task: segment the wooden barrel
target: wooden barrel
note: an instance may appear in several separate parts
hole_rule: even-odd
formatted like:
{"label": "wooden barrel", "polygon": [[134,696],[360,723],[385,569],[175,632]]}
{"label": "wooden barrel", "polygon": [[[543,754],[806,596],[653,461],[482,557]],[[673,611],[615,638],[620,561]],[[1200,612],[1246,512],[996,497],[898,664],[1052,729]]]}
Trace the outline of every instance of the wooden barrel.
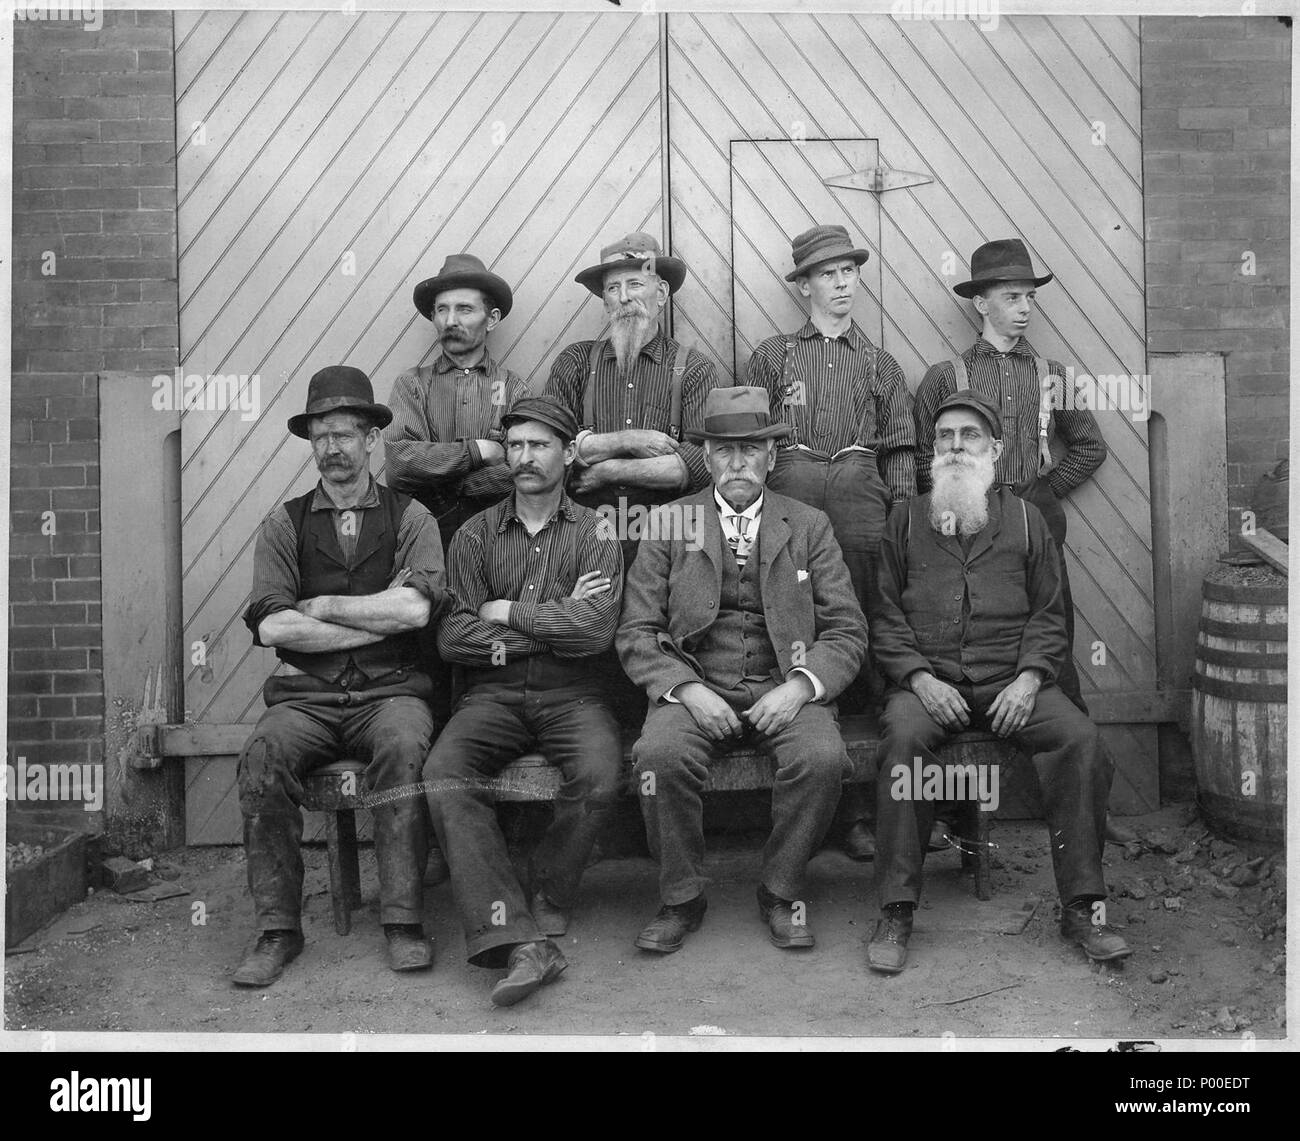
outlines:
{"label": "wooden barrel", "polygon": [[1218,568],[1205,577],[1193,680],[1191,744],[1198,787],[1198,802],[1207,822],[1215,831],[1232,838],[1283,844],[1285,837],[1287,734],[1286,700],[1287,634],[1287,580],[1274,572],[1254,571],[1249,582],[1241,583],[1239,568]]}

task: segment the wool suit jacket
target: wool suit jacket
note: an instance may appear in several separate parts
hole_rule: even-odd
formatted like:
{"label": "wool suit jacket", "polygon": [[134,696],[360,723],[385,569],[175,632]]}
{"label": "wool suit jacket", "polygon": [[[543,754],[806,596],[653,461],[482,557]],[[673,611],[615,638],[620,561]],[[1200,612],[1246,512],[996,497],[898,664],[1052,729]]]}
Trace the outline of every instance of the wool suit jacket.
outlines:
{"label": "wool suit jacket", "polygon": [[[658,507],[641,540],[625,586],[623,609],[615,644],[625,672],[656,703],[675,685],[705,680],[701,666],[692,653],[719,615],[723,559],[735,558],[724,538],[711,484],[704,490]],[[784,680],[795,665],[805,667],[825,686],[825,700],[832,700],[856,677],[867,652],[867,625],[827,516],[821,511],[767,489],[764,498],[757,543],[749,558],[758,561],[760,591],[767,631]],[[701,536],[690,520],[704,528]]]}

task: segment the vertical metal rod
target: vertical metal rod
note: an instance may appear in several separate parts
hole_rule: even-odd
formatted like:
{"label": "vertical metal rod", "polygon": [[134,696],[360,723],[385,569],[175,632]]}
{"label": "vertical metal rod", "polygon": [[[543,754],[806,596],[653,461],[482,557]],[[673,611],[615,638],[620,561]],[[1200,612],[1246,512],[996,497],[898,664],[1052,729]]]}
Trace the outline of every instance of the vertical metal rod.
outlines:
{"label": "vertical metal rod", "polygon": [[[663,248],[666,254],[674,253],[671,226],[671,189],[670,166],[669,113],[670,102],[668,18],[666,12],[659,15],[660,136],[661,156],[661,208]],[[674,325],[674,306],[671,297],[665,307],[665,336],[672,337]]]}

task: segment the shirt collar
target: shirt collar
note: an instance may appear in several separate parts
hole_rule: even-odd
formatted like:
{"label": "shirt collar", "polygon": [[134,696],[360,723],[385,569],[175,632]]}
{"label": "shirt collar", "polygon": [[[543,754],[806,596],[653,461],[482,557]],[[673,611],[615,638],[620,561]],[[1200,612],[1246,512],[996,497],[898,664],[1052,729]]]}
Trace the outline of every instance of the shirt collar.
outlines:
{"label": "shirt collar", "polygon": [[[977,337],[975,345],[975,351],[977,355],[1001,355],[1000,350],[996,349],[982,334]],[[1023,334],[1009,352],[1008,354],[1033,356],[1037,355],[1034,349]]]}
{"label": "shirt collar", "polygon": [[729,520],[734,516],[738,515],[748,518],[752,521],[757,521],[761,514],[764,494],[760,493],[756,501],[743,511],[738,512],[728,504],[715,487],[714,492],[715,503],[721,516]]}
{"label": "shirt collar", "polygon": [[[859,351],[870,346],[870,341],[857,325],[855,321],[851,321],[849,328],[843,333],[838,335],[835,340],[844,341],[853,351]],[[823,338],[823,334],[819,331],[810,318],[801,328],[796,335],[801,339]]]}
{"label": "shirt collar", "polygon": [[[462,373],[466,370],[452,362],[443,350],[433,363],[434,372],[443,375],[450,373]],[[471,367],[468,371],[475,372],[481,372],[486,375],[490,372],[493,364],[490,353],[485,347],[484,355],[477,364]]]}
{"label": "shirt collar", "polygon": [[325,489],[323,478],[319,480],[312,499],[311,510],[339,510],[366,509],[379,506],[379,498],[375,481],[371,473],[367,488],[359,497],[357,503],[341,507],[336,504]]}
{"label": "shirt collar", "polygon": [[[497,533],[503,533],[512,521],[523,522],[519,519],[516,509],[516,493],[512,493],[501,501],[501,514],[497,529]],[[555,512],[544,525],[543,529],[553,523],[557,517],[562,515],[566,520],[572,522],[577,520],[577,507],[563,489]]]}
{"label": "shirt collar", "polygon": [[[662,364],[664,360],[667,346],[667,339],[663,333],[662,328],[657,328],[654,335],[639,351],[639,355],[648,355],[655,364]],[[603,355],[606,360],[616,357],[612,342],[607,339],[604,345]]]}

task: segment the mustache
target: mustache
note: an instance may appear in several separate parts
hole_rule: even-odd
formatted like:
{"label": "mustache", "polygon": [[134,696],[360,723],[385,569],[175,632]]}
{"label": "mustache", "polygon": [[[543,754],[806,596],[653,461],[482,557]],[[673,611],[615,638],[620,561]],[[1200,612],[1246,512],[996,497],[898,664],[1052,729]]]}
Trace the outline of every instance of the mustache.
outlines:
{"label": "mustache", "polygon": [[629,320],[648,317],[649,313],[645,304],[637,299],[620,305],[610,317],[614,320]]}

